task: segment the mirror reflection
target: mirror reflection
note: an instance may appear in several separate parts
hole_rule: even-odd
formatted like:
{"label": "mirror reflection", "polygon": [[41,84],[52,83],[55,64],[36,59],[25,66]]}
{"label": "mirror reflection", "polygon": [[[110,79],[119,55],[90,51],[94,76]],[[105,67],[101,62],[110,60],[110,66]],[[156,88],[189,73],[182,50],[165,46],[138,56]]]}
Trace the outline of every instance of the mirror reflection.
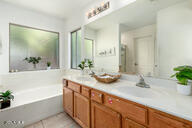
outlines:
{"label": "mirror reflection", "polygon": [[[90,23],[85,26],[85,39],[89,39],[93,40],[94,44],[94,50],[92,51],[94,55],[94,64],[95,68],[104,69],[107,71],[119,71],[124,73],[136,75],[139,74],[146,76],[149,76],[163,78],[170,78],[171,74],[173,74],[173,68],[177,66],[186,65],[192,65],[192,42],[192,5],[190,0],[173,0],[159,1],[139,0],[102,18]],[[86,52],[85,56],[89,54]]]}

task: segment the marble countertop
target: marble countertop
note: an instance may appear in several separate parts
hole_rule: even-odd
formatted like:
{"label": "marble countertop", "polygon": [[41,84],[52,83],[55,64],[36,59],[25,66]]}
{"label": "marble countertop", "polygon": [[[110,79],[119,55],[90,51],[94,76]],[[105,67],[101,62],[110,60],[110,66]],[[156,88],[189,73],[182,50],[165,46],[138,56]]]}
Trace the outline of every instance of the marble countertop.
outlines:
{"label": "marble countertop", "polygon": [[184,96],[179,94],[174,90],[166,89],[165,87],[161,87],[156,85],[149,85],[152,87],[149,89],[142,88],[135,86],[137,82],[133,82],[126,80],[121,80],[121,79],[114,83],[110,84],[106,84],[98,82],[93,78],[89,76],[73,75],[64,75],[63,78],[67,80],[71,80],[72,81],[89,87],[95,89],[123,98],[143,105],[152,108],[162,111],[167,113],[187,120],[192,121],[192,96]]}

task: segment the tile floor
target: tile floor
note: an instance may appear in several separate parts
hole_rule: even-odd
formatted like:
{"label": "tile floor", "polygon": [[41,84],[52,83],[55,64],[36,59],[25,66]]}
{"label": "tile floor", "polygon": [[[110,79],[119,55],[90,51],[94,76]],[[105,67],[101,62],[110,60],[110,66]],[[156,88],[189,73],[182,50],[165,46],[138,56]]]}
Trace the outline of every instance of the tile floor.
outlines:
{"label": "tile floor", "polygon": [[81,128],[72,118],[65,113],[61,113],[59,114],[58,114],[54,116],[48,118],[40,121],[36,123],[26,127],[24,128]]}

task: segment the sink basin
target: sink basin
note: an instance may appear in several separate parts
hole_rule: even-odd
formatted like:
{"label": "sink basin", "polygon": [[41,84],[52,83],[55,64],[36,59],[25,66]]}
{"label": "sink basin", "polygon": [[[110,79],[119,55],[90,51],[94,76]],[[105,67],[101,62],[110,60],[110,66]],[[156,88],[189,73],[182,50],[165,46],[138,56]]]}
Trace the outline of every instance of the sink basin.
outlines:
{"label": "sink basin", "polygon": [[119,90],[119,91],[127,94],[130,95],[137,97],[144,98],[156,98],[160,96],[160,92],[159,92],[155,90],[150,88],[146,88],[134,87],[129,87],[126,86],[122,87],[118,87],[117,90]]}
{"label": "sink basin", "polygon": [[92,79],[88,76],[80,76],[76,78],[77,80],[86,81],[92,81]]}

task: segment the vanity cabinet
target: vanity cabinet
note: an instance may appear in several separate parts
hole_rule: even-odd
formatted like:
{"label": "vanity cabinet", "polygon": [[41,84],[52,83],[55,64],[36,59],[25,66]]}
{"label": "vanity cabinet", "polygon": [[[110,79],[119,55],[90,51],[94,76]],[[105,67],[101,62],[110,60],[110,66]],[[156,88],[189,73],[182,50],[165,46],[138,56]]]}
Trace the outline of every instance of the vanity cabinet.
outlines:
{"label": "vanity cabinet", "polygon": [[78,123],[79,123],[82,128],[192,128],[192,122],[171,115],[151,108],[145,106],[110,94],[82,85],[76,83],[68,80],[64,80],[63,83],[64,84],[63,91],[63,105],[65,112],[72,116],[73,119]]}
{"label": "vanity cabinet", "polygon": [[90,128],[121,128],[121,115],[118,113],[112,110],[111,109],[97,103],[93,101],[92,100],[91,107],[91,111],[92,127]]}
{"label": "vanity cabinet", "polygon": [[74,119],[84,128],[90,128],[90,100],[87,98],[78,93],[74,93]]}
{"label": "vanity cabinet", "polygon": [[89,95],[90,89],[88,88],[83,87],[83,90],[81,86],[81,85],[75,83],[70,81],[66,82],[62,82],[67,84],[68,85],[64,84],[63,91],[63,105],[65,112],[69,114],[70,116],[74,118],[74,120],[78,123],[84,128],[90,128],[90,121],[90,102]]}
{"label": "vanity cabinet", "polygon": [[63,87],[63,105],[64,109],[69,115],[73,117],[73,91],[65,87]]}

